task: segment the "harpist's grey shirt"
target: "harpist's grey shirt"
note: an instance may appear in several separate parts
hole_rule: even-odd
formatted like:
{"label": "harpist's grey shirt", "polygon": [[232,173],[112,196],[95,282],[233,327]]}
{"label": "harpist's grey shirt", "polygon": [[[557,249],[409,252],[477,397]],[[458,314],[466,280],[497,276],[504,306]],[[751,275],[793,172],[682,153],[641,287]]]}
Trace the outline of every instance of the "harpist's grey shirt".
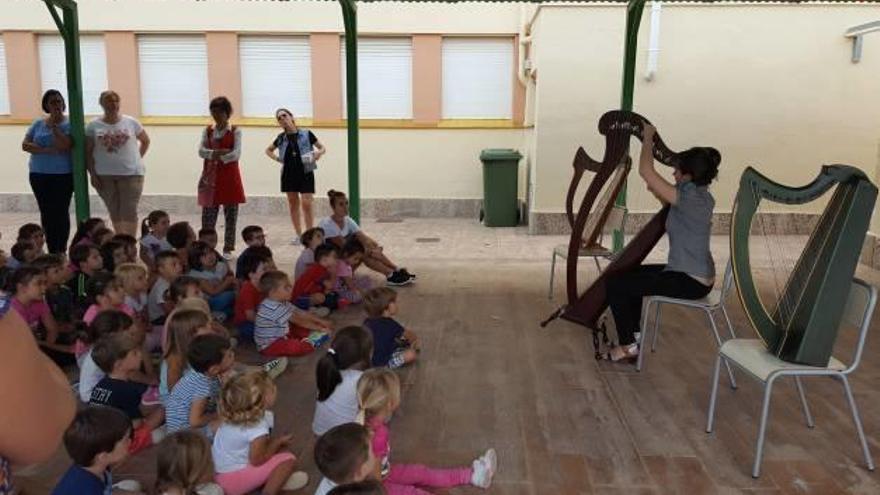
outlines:
{"label": "harpist's grey shirt", "polygon": [[669,238],[669,252],[666,270],[682,272],[699,278],[712,279],[715,275],[714,263],[710,249],[710,238],[713,213],[715,202],[707,186],[699,186],[689,181],[676,185],[677,202],[671,206],[666,222],[666,228]]}

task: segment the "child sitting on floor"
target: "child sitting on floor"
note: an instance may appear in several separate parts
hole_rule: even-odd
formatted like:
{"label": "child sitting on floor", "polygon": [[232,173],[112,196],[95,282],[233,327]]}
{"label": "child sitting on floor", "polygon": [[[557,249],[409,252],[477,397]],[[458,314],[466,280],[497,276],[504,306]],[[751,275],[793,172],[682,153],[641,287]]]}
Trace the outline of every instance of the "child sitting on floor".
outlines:
{"label": "child sitting on floor", "polygon": [[213,333],[207,312],[196,309],[175,309],[169,317],[167,323],[168,333],[160,369],[159,395],[164,404],[170,392],[185,373],[188,367],[187,354],[192,340],[199,335],[208,335]]}
{"label": "child sitting on floor", "polygon": [[125,304],[125,295],[120,282],[112,273],[104,272],[98,272],[88,281],[87,290],[90,305],[83,316],[83,320],[86,325],[90,324],[99,313],[105,311],[113,309],[122,311],[132,317],[135,317],[135,312]]}
{"label": "child sitting on floor", "polygon": [[125,249],[125,245],[118,241],[111,239],[100,246],[100,250],[103,260],[104,270],[111,272],[115,271],[115,267],[120,264],[124,263],[128,261]]}
{"label": "child sitting on floor", "polygon": [[151,324],[159,326],[163,325],[168,313],[173,309],[173,305],[167,302],[167,294],[171,285],[182,273],[182,266],[176,252],[172,251],[164,251],[157,254],[155,259],[158,276],[149,293],[148,300],[148,314]]}
{"label": "child sitting on floor", "polygon": [[88,295],[86,289],[88,280],[103,268],[103,260],[98,248],[89,243],[84,243],[75,245],[70,249],[70,261],[72,266],[75,270],[74,276],[69,280],[68,285],[73,293],[74,299],[75,312],[74,319],[80,318],[87,308],[87,303]]}
{"label": "child sitting on floor", "polygon": [[304,472],[294,472],[296,459],[288,449],[292,440],[292,435],[271,436],[270,432],[274,425],[274,415],[268,409],[274,406],[277,395],[277,388],[265,371],[253,371],[232,377],[222,388],[219,410],[223,422],[214,436],[212,452],[216,473],[216,480],[224,490],[226,495],[243,495],[259,489],[261,494],[274,495],[283,490],[297,490],[307,485],[308,477]]}
{"label": "child sitting on floor", "polygon": [[77,229],[71,241],[70,249],[80,244],[91,244],[98,245],[93,235],[100,229],[105,229],[106,227],[104,220],[96,217],[92,217],[78,224]]}
{"label": "child sitting on floor", "polygon": [[198,279],[203,293],[207,295],[212,312],[220,313],[231,319],[234,312],[235,292],[237,288],[237,281],[224,262],[217,257],[216,252],[203,242],[197,241],[189,248],[189,269],[188,276]]}
{"label": "child sitting on floor", "polygon": [[76,344],[79,350],[77,358],[80,369],[78,392],[80,400],[87,403],[95,386],[105,375],[92,358],[92,351],[96,343],[107,336],[119,333],[129,333],[136,336],[142,333],[136,326],[132,318],[121,311],[109,310],[98,315],[85,331],[81,332]]}
{"label": "child sitting on floor", "polygon": [[43,229],[39,224],[33,223],[28,223],[21,226],[18,231],[17,241],[21,241],[30,242],[34,247],[38,256],[45,254],[44,245],[45,247],[45,234]]}
{"label": "child sitting on floor", "polygon": [[138,242],[136,238],[129,234],[118,233],[113,236],[112,241],[121,244],[123,247],[123,251],[124,255],[119,264],[124,263],[137,263],[138,257]]}
{"label": "child sitting on floor", "polygon": [[210,445],[204,436],[192,431],[179,431],[166,437],[158,446],[155,492],[160,495],[224,495],[223,489],[214,482],[214,472]]}
{"label": "child sitting on floor", "polygon": [[239,338],[252,341],[254,337],[254,328],[257,310],[264,297],[258,287],[260,278],[268,270],[272,269],[271,251],[264,247],[254,247],[239,258],[242,271],[247,274],[247,278],[241,282],[239,291],[235,300],[234,323],[238,332]]}
{"label": "child sitting on floor", "polygon": [[324,243],[324,231],[319,227],[314,227],[305,231],[301,236],[301,243],[304,247],[296,262],[294,272],[294,281],[298,280],[306,270],[308,266],[315,262],[314,251],[316,248]]}
{"label": "child sitting on floor", "polygon": [[113,230],[107,227],[103,227],[95,230],[91,236],[94,244],[95,245],[100,248],[101,247],[112,239],[115,234]]}
{"label": "child sitting on floor", "polygon": [[133,311],[135,316],[146,329],[150,326],[150,322],[147,309],[148,303],[148,274],[147,270],[144,266],[134,263],[124,263],[116,267],[114,274],[121,285],[124,295],[124,304]]}
{"label": "child sitting on floor", "polygon": [[42,270],[46,276],[46,285],[45,300],[62,333],[66,331],[72,331],[74,327],[74,300],[73,293],[66,284],[72,276],[65,258],[62,254],[44,254],[33,261],[32,266]]}
{"label": "child sitting on floor", "polygon": [[323,244],[315,248],[314,257],[316,261],[308,266],[302,276],[297,279],[293,288],[291,299],[300,309],[307,309],[314,306],[324,305],[332,309],[336,308],[339,302],[337,294],[333,290],[335,283],[335,276],[338,259],[338,249],[330,244]]}
{"label": "child sitting on floor", "polygon": [[366,252],[363,244],[355,238],[351,238],[346,241],[342,248],[340,258],[336,270],[336,284],[333,289],[341,298],[354,304],[360,303],[363,299],[363,293],[370,288],[372,284],[369,277],[364,276],[360,277],[356,277],[354,271],[362,262]]}
{"label": "child sitting on floor", "polygon": [[242,231],[242,237],[247,246],[243,252],[239,255],[236,266],[236,277],[240,280],[246,279],[247,277],[242,268],[242,260],[247,253],[254,247],[266,247],[266,237],[262,227],[254,225],[248,225]]}
{"label": "child sitting on floor", "polygon": [[365,426],[355,423],[345,423],[331,429],[317,439],[314,449],[314,459],[318,469],[324,477],[318,486],[315,495],[325,495],[338,485],[364,481],[375,477],[378,470],[377,460],[371,447],[371,433]]}
{"label": "child sitting on floor", "polygon": [[159,210],[155,210],[150,212],[148,216],[144,218],[141,224],[140,258],[147,266],[151,271],[155,271],[155,258],[160,252],[173,250],[173,246],[165,239],[170,225],[170,217],[165,211]]}
{"label": "child sitting on floor", "polygon": [[322,435],[332,428],[341,424],[355,421],[359,410],[356,390],[358,381],[364,370],[369,368],[373,349],[372,337],[368,331],[359,326],[348,326],[336,332],[327,351],[319,360],[316,367],[317,401],[311,430],[317,435]]}
{"label": "child sitting on floor", "polygon": [[386,424],[400,404],[400,384],[398,376],[392,371],[386,368],[374,368],[365,372],[358,382],[357,391],[363,422],[372,433],[371,444],[373,453],[380,463],[382,479],[386,489],[391,495],[409,493],[419,487],[433,487],[442,488],[467,485],[488,489],[491,485],[497,466],[497,457],[494,449],[489,449],[480,457],[474,460],[471,467],[448,469],[440,469],[430,468],[423,465],[391,464],[389,458],[390,450],[390,432]]}
{"label": "child sitting on floor", "polygon": [[46,277],[41,269],[29,266],[22,266],[11,277],[9,290],[12,296],[10,304],[11,309],[17,312],[30,328],[41,349],[47,355],[60,367],[70,366],[76,363],[72,346],[61,334],[59,326],[55,320],[48,305],[45,300]]}
{"label": "child sitting on floor", "polygon": [[147,391],[147,385],[131,380],[131,375],[140,371],[143,361],[143,341],[130,332],[119,332],[100,339],[91,351],[92,360],[106,374],[94,387],[91,393],[89,402],[93,404],[109,406],[124,412],[132,422],[134,429],[129,453],[135,453],[162,439],[163,432],[158,429],[164,419],[164,409],[160,406],[150,408],[146,414],[141,408],[142,397]]}
{"label": "child sitting on floor", "polygon": [[234,356],[229,339],[214,334],[197,336],[191,342],[186,356],[190,367],[173,388],[166,401],[166,425],[169,433],[185,429],[195,429],[211,439],[221,423],[217,414],[217,404],[221,383],[220,377],[225,375],[231,370],[234,363]]}
{"label": "child sitting on floor", "polygon": [[183,267],[183,272],[189,271],[188,262],[189,250],[196,238],[195,233],[189,223],[185,222],[177,222],[169,226],[166,238],[168,242],[175,250],[180,260]]}
{"label": "child sitting on floor", "polygon": [[18,241],[11,247],[11,257],[7,258],[6,265],[13,269],[17,269],[24,265],[32,262],[39,254],[33,243],[29,241]]}
{"label": "child sitting on floor", "polygon": [[374,350],[372,358],[372,365],[380,367],[385,366],[394,369],[415,361],[420,347],[418,338],[414,332],[405,328],[392,318],[398,313],[397,294],[393,289],[385,287],[378,287],[367,292],[364,298],[364,307],[368,315],[363,324],[372,333]]}
{"label": "child sitting on floor", "polygon": [[111,469],[124,461],[128,455],[132,429],[131,422],[125,414],[113,408],[102,406],[89,406],[78,411],[72,423],[67,429],[63,438],[66,451],[74,463],[65,473],[52,491],[52,495],[105,495],[111,493],[113,486]]}
{"label": "child sitting on floor", "polygon": [[328,339],[328,332],[331,328],[330,322],[297,309],[290,301],[292,289],[288,276],[281,271],[268,271],[260,279],[260,289],[265,298],[258,308],[255,326],[255,340],[258,350],[265,356],[275,357],[284,356],[302,356],[310,353]]}

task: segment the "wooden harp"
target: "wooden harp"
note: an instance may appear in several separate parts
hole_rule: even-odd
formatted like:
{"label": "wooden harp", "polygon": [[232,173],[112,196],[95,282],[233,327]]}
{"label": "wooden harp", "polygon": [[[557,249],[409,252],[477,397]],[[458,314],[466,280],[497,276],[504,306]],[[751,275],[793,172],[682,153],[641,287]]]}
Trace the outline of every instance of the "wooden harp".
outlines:
{"label": "wooden harp", "polygon": [[[580,148],[575,160],[575,174],[568,192],[566,207],[572,229],[569,245],[567,265],[567,304],[558,310],[540,325],[544,326],[558,316],[593,329],[595,346],[598,354],[598,320],[608,305],[605,293],[605,280],[612,274],[629,269],[640,264],[650,252],[665,232],[665,221],[669,207],[664,207],[651,219],[602,272],[582,294],[578,294],[577,254],[585,241],[594,240],[613,206],[613,202],[623,185],[623,181],[606,189],[615,193],[607,204],[601,201],[593,208],[600,191],[616,169],[621,169],[625,163],[625,172],[629,169],[629,143],[632,136],[642,140],[642,128],[651,121],[638,114],[624,111],[611,111],[604,114],[599,120],[599,132],[606,137],[605,155],[601,162],[594,161]],[[572,212],[573,196],[583,172],[579,167],[579,159],[582,168],[597,171],[582,201],[576,217]],[[669,166],[676,166],[679,159],[678,153],[671,151],[656,133],[652,152],[655,160]],[[587,226],[596,226],[596,232],[587,231]],[[602,221],[590,221],[591,217]]]}
{"label": "wooden harp", "polygon": [[[809,184],[801,187],[790,187],[774,182],[750,167],[743,172],[732,216],[730,246],[732,270],[740,299],[749,321],[771,353],[783,360],[806,365],[825,367],[829,361],[875,203],[878,190],[860,169],[844,165],[822,166],[820,174]],[[759,295],[752,273],[749,252],[749,241],[760,202],[764,200],[785,204],[801,204],[817,200],[833,187],[835,189],[786,281],[781,291],[777,288],[775,303],[769,311]]]}

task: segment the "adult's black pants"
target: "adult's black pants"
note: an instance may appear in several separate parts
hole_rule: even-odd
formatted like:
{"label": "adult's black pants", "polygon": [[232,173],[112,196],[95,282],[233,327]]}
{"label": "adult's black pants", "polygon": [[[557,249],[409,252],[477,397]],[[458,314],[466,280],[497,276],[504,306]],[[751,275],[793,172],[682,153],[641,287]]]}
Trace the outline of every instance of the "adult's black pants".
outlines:
{"label": "adult's black pants", "polygon": [[665,265],[659,264],[646,264],[608,278],[606,282],[606,294],[616,326],[620,345],[628,345],[634,342],[634,332],[639,331],[642,314],[642,300],[644,296],[658,295],[683,299],[698,299],[704,297],[712,290],[712,286],[707,286],[683,272],[664,271]]}
{"label": "adult's black pants", "polygon": [[71,226],[69,209],[73,192],[73,174],[53,174],[31,173],[29,177],[31,186],[39,207],[41,219],[41,225],[45,233],[47,249],[51,253],[66,253]]}

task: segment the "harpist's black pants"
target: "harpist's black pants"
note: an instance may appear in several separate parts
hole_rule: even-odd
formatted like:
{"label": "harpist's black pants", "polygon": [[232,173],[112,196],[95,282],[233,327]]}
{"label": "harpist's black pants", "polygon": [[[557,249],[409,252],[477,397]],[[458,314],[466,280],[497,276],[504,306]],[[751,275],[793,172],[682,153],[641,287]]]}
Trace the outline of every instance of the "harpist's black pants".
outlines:
{"label": "harpist's black pants", "polygon": [[663,271],[665,264],[647,264],[613,276],[606,280],[606,295],[615,321],[620,345],[628,345],[634,343],[634,332],[639,331],[642,312],[642,300],[644,296],[658,295],[684,299],[698,299],[706,296],[712,288],[701,283],[683,272]]}

